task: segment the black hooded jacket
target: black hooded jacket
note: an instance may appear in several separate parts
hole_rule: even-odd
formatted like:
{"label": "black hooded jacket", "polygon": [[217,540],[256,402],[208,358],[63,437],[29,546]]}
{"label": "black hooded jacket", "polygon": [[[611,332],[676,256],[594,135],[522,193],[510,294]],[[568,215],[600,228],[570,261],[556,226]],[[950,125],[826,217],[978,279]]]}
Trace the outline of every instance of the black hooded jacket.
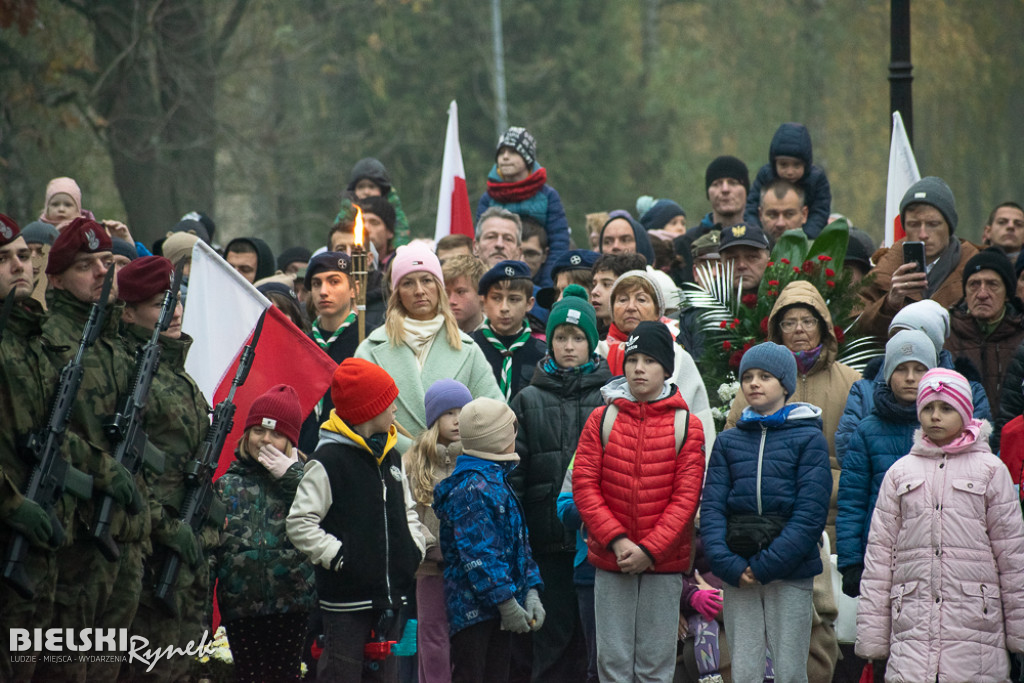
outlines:
{"label": "black hooded jacket", "polygon": [[522,504],[529,533],[530,544],[534,554],[575,551],[575,534],[564,528],[557,515],[556,502],[568,465],[574,456],[584,424],[594,410],[605,405],[600,389],[613,377],[606,361],[602,358],[593,372],[585,374],[567,373],[548,374],[538,365],[531,384],[514,397],[510,404],[517,417],[519,427],[516,440],[516,452],[520,457],[520,464],[508,475],[508,481]]}

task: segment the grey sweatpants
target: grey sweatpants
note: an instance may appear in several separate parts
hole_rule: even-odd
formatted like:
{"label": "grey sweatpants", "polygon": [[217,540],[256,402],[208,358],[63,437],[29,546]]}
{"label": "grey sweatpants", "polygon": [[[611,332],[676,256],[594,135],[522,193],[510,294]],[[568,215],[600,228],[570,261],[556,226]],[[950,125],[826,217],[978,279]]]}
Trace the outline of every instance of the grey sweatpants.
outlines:
{"label": "grey sweatpants", "polygon": [[773,581],[768,584],[739,588],[728,585],[724,587],[723,617],[731,649],[733,683],[761,683],[764,679],[766,646],[771,652],[776,683],[807,683],[807,662],[813,613],[812,578],[791,581]]}
{"label": "grey sweatpants", "polygon": [[649,574],[632,575],[596,569],[594,592],[599,680],[610,683],[671,683],[674,674],[682,581],[682,574]]}

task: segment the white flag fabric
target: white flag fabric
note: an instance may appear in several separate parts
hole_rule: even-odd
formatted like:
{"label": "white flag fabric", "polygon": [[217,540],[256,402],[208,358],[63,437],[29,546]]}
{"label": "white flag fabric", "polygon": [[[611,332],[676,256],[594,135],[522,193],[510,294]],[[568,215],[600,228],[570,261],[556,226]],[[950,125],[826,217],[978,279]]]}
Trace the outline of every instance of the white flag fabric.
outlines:
{"label": "white flag fabric", "polygon": [[187,300],[182,322],[182,331],[194,339],[186,360],[185,368],[209,402],[213,405],[215,393],[238,357],[241,350],[252,334],[262,312],[271,306],[271,302],[201,239],[193,248]]}
{"label": "white flag fabric", "polygon": [[899,111],[893,113],[893,122],[889,161],[886,202],[885,227],[883,246],[890,246],[905,236],[904,229],[899,220],[899,205],[907,190],[921,178],[917,163]]}
{"label": "white flag fabric", "polygon": [[451,234],[464,234],[473,238],[474,233],[466,183],[466,179],[459,138],[458,111],[456,100],[452,100],[448,110],[449,116],[445,140],[434,242]]}

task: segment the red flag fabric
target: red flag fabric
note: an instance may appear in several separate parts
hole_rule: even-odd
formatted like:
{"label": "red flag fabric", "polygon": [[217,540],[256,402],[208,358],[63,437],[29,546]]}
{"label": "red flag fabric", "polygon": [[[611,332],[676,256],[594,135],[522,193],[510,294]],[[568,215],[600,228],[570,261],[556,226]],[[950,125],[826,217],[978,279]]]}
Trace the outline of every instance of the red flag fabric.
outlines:
{"label": "red flag fabric", "polygon": [[[222,452],[214,479],[219,478],[234,459],[235,446],[242,434],[246,416],[253,401],[272,387],[282,383],[291,385],[297,391],[303,415],[308,415],[327,390],[337,364],[298,328],[276,307],[270,306],[256,348],[252,367],[245,382],[235,394],[236,413],[233,427]],[[214,398],[214,406],[227,396],[240,359],[240,353],[229,369]]]}

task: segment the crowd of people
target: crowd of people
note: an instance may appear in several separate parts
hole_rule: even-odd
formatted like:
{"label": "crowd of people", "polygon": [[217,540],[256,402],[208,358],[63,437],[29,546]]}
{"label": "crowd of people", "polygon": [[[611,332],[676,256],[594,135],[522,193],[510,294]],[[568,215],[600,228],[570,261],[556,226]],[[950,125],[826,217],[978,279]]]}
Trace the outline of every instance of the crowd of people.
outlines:
{"label": "crowd of people", "polygon": [[[700,366],[709,342],[700,310],[686,298],[696,280],[721,267],[741,296],[759,295],[774,244],[794,230],[814,240],[835,217],[827,173],[813,161],[810,133],[801,123],[780,125],[752,185],[743,160],[719,155],[705,169],[709,211],[694,226],[676,201],[642,196],[635,209],[586,214],[588,249],[574,245],[566,212],[526,128],[512,127],[499,139],[472,236],[415,239],[385,165],[370,157],[355,163],[337,215],[320,245],[291,245],[277,256],[258,234],[217,243],[215,222],[191,212],[154,244],[137,243],[125,223],[95,218],[70,177],[50,181],[39,220],[24,225],[0,214],[0,540],[7,579],[15,545],[29,544],[20,566],[31,585],[0,584],[0,619],[5,629],[125,629],[159,647],[201,641],[216,601],[240,681],[300,680],[351,681],[684,681],[689,683],[791,681],[1006,681],[1021,674],[1015,654],[1024,652],[1024,526],[1019,495],[1024,415],[1024,208],[1008,200],[991,211],[978,246],[960,237],[954,192],[937,176],[914,183],[899,205],[904,238],[877,251],[869,235],[851,226],[844,263],[861,295],[850,334],[877,336],[886,348],[861,371],[839,360],[841,340],[825,297],[810,282],[795,280],[778,292],[759,344],[744,349],[735,374],[740,388],[719,431]],[[337,364],[328,390],[307,415],[293,386],[277,385],[250,404],[229,470],[216,481],[207,517],[192,523],[183,513],[196,484],[195,463],[210,430],[210,405],[184,368],[191,341],[180,325],[188,298],[216,296],[187,286],[192,248],[207,241]],[[197,674],[187,656],[166,657],[150,670],[129,660],[20,656],[13,637],[0,642],[0,678],[13,681],[190,680]],[[141,425],[162,466],[127,467],[115,457],[122,435],[109,425],[132,393],[141,349],[158,337],[161,350]],[[92,479],[84,493],[66,481],[46,500],[29,486],[48,429],[63,461]],[[858,600],[855,642],[839,642],[831,563],[841,572],[841,592]],[[357,214],[369,248],[370,271],[363,293],[351,257]],[[50,420],[74,362],[82,369],[65,425]],[[171,558],[181,565],[169,602],[159,583]],[[101,509],[107,509],[115,552],[96,539]],[[416,657],[397,656],[392,645],[413,638]],[[100,310],[107,316],[91,339],[82,336]],[[167,296],[177,273],[181,280],[177,301]],[[924,262],[906,257],[917,242]]]}

